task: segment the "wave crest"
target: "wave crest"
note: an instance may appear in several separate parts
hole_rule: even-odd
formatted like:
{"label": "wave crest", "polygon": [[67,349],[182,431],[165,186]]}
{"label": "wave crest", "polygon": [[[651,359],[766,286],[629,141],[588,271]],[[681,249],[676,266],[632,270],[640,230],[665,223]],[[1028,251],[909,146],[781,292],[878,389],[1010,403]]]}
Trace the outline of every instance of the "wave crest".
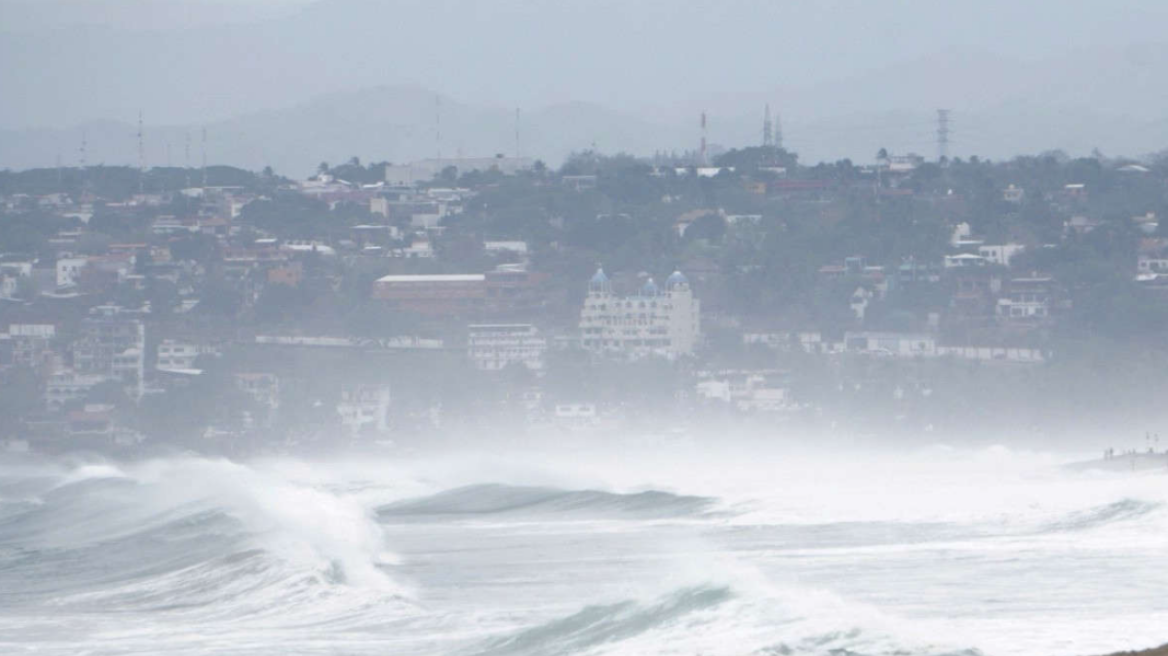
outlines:
{"label": "wave crest", "polygon": [[624,640],[676,620],[689,613],[718,605],[732,596],[728,587],[695,587],[678,590],[651,604],[643,605],[630,600],[608,605],[589,606],[572,615],[551,621],[490,642],[482,649],[473,653],[479,656],[521,656],[527,654],[568,654],[600,644]]}
{"label": "wave crest", "polygon": [[1082,511],[1072,513],[1062,519],[1051,523],[1045,526],[1043,532],[1061,532],[1078,531],[1092,529],[1112,524],[1141,518],[1156,512],[1162,507],[1161,503],[1152,502],[1129,498],[1125,498],[1112,503]]}
{"label": "wave crest", "polygon": [[483,484],[456,488],[430,496],[396,502],[379,508],[379,515],[384,518],[436,515],[444,516],[458,515],[535,514],[621,517],[629,516],[641,519],[684,517],[706,513],[716,501],[710,497],[684,496],[655,490],[626,494],[613,493],[595,490],[564,490],[556,488],[494,484]]}

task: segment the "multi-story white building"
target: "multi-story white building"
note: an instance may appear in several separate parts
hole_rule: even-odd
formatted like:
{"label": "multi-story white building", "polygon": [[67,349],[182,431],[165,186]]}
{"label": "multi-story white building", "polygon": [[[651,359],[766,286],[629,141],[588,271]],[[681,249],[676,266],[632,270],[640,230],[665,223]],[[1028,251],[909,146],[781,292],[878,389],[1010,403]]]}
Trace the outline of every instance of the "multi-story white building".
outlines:
{"label": "multi-story white building", "polygon": [[1004,243],[1006,244],[984,245],[978,247],[978,254],[985,258],[988,263],[1009,267],[1012,259],[1025,251],[1025,246],[1017,243]]}
{"label": "multi-story white building", "polygon": [[729,371],[701,372],[699,375],[701,379],[695,386],[696,394],[705,400],[723,402],[742,412],[781,412],[793,410],[798,407],[790,400],[786,385],[778,382],[779,372],[775,370],[727,370]]}
{"label": "multi-story white building", "polygon": [[1019,323],[1024,324],[1045,322],[1050,318],[1055,307],[1054,280],[1050,277],[1011,278],[1008,287],[1008,292],[998,299],[995,310],[999,320],[1008,323]]}
{"label": "multi-story white building", "polygon": [[88,259],[81,257],[63,257],[57,259],[56,266],[56,286],[59,288],[65,288],[72,287],[76,285],[81,272],[88,263]]}
{"label": "multi-story white building", "polygon": [[468,356],[475,367],[480,370],[487,371],[501,370],[512,364],[521,364],[534,371],[542,370],[547,349],[547,339],[541,336],[537,328],[530,324],[475,324],[468,327]]}
{"label": "multi-story white building", "polygon": [[234,374],[235,385],[237,389],[251,397],[256,403],[273,411],[278,408],[280,397],[279,378],[275,374],[258,372],[244,372]]}
{"label": "multi-story white building", "polygon": [[636,358],[651,355],[658,355],[670,358],[692,354],[700,335],[700,302],[694,297],[687,278],[678,271],[668,277],[662,291],[650,277],[635,296],[616,296],[608,277],[599,269],[590,281],[580,320],[581,344],[584,349],[596,353],[613,354]]}
{"label": "multi-story white building", "polygon": [[895,357],[930,357],[936,355],[937,348],[935,336],[927,334],[880,332],[845,332],[844,341],[846,352]]}
{"label": "multi-story white building", "polygon": [[389,414],[391,395],[389,385],[356,385],[342,390],[341,398],[336,407],[341,423],[354,436],[370,431],[385,432],[389,427]]}
{"label": "multi-story white building", "polygon": [[90,317],[82,321],[80,338],[73,343],[73,367],[79,374],[103,376],[119,380],[136,400],[143,395],[146,341],[144,324],[138,320],[115,316]]}
{"label": "multi-story white building", "polygon": [[84,399],[93,387],[110,379],[104,376],[91,374],[81,374],[71,370],[65,370],[52,374],[46,382],[44,395],[45,403],[48,410],[55,412],[59,410],[68,403]]}
{"label": "multi-story white building", "polygon": [[202,355],[218,355],[217,349],[207,346],[183,342],[171,339],[165,339],[157,345],[156,368],[163,370],[174,370],[193,369],[197,358]]}

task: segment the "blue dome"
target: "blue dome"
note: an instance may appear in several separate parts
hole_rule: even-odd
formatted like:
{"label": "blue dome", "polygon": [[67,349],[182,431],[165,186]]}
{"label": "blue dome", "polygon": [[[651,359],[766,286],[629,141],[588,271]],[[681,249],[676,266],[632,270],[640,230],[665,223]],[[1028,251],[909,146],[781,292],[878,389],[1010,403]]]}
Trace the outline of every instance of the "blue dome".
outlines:
{"label": "blue dome", "polygon": [[675,271],[666,279],[666,288],[668,289],[680,284],[688,285],[688,279],[679,271]]}
{"label": "blue dome", "polygon": [[651,277],[649,278],[643,286],[641,290],[641,296],[654,296],[658,295],[660,290]]}
{"label": "blue dome", "polygon": [[609,279],[604,272],[602,268],[598,268],[596,272],[590,280],[588,286],[590,291],[605,293],[610,292],[610,284]]}

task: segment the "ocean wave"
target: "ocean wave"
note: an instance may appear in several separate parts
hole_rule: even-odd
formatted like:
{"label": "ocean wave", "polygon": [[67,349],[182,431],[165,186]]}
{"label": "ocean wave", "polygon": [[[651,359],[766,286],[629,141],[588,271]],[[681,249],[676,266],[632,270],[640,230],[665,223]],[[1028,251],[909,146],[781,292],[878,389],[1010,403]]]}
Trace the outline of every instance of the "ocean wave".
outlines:
{"label": "ocean wave", "polygon": [[638,519],[673,518],[697,515],[709,512],[716,500],[708,497],[678,495],[660,491],[651,491],[623,494],[592,490],[566,490],[546,487],[481,484],[452,489],[430,496],[396,502],[379,508],[378,514],[383,518],[395,518],[425,516],[525,514],[554,516],[633,517]]}
{"label": "ocean wave", "polygon": [[549,654],[586,654],[590,656],[638,654],[692,654],[741,656],[982,656],[975,648],[955,648],[896,636],[874,618],[871,610],[812,592],[801,598],[792,591],[778,596],[743,594],[729,586],[707,584],[680,588],[649,602],[626,600],[611,604],[587,606],[577,612],[486,641],[464,652],[468,656],[521,656]]}
{"label": "ocean wave", "polygon": [[1042,528],[1041,532],[1064,532],[1088,530],[1116,523],[1139,519],[1151,515],[1163,507],[1162,503],[1153,502],[1130,498],[1126,498],[1121,500],[1087,510],[1074,512],[1056,521],[1048,523]]}
{"label": "ocean wave", "polygon": [[369,510],[344,497],[275,477],[242,465],[193,459],[150,463],[125,469],[94,467],[69,471],[40,485],[37,497],[0,506],[0,614],[10,603],[26,608],[41,605],[67,612],[174,613],[196,620],[350,623],[361,621],[365,609],[385,603],[408,603],[406,590],[390,576],[393,555],[385,551],[384,536]]}
{"label": "ocean wave", "polygon": [[521,656],[529,654],[571,654],[600,644],[621,641],[678,619],[690,613],[715,606],[730,598],[730,589],[725,587],[692,587],[674,592],[652,603],[642,604],[630,600],[608,605],[589,606],[574,614],[533,627],[502,638],[493,639],[481,648],[471,652],[479,656]]}

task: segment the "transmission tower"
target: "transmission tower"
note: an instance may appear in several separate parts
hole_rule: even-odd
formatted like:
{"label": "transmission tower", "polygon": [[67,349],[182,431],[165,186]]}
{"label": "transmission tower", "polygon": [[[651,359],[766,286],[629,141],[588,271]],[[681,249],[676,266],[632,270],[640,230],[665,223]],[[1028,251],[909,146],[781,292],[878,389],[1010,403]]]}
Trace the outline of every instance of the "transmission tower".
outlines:
{"label": "transmission tower", "polygon": [[763,133],[763,146],[769,148],[774,146],[773,124],[772,123],[769,104],[767,104],[764,110]]}
{"label": "transmission tower", "polygon": [[937,109],[937,139],[938,161],[947,161],[950,131],[949,126],[950,110],[946,109]]}
{"label": "transmission tower", "polygon": [[138,120],[137,140],[139,173],[139,194],[144,193],[145,169],[145,150],[144,145],[143,116],[142,112],[140,109]]}
{"label": "transmission tower", "polygon": [[442,159],[441,125],[441,96],[435,96],[435,134],[437,157],[438,161]]}
{"label": "transmission tower", "polygon": [[201,165],[202,173],[202,187],[206,189],[208,180],[207,173],[207,159],[206,155],[207,131],[203,126],[202,131]]}
{"label": "transmission tower", "polygon": [[191,143],[189,130],[185,134],[184,159],[185,185],[187,188],[191,188],[190,157],[191,154],[190,149]]}
{"label": "transmission tower", "polygon": [[699,157],[699,163],[703,166],[707,164],[707,117],[704,111],[701,114],[700,123],[701,133]]}

